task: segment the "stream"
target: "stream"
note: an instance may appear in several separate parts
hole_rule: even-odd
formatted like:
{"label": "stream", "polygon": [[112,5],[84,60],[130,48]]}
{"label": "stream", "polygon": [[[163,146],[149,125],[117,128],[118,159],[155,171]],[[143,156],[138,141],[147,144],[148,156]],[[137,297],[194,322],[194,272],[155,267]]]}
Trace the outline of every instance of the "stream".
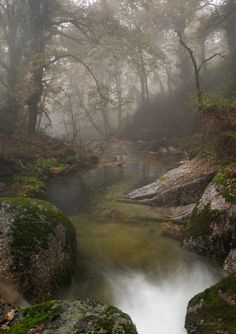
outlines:
{"label": "stream", "polygon": [[133,144],[114,144],[109,147],[109,155],[122,163],[103,162],[95,169],[69,177],[52,180],[44,197],[68,214],[72,219],[77,232],[78,244],[78,259],[72,284],[59,291],[55,297],[59,299],[93,299],[114,305],[130,315],[136,325],[139,334],[185,334],[184,321],[188,302],[196,294],[219,280],[222,276],[221,270],[214,263],[183,250],[178,242],[166,237],[163,233],[163,218],[165,209],[132,204],[120,201],[124,193],[131,189],[153,181],[170,169],[177,166],[176,156],[159,158],[141,151]]}

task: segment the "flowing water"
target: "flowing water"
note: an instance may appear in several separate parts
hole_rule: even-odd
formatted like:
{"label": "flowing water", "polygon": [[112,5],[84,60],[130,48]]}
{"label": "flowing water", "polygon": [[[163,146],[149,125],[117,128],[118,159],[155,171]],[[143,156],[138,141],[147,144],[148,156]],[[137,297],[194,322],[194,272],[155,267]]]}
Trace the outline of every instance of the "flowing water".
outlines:
{"label": "flowing water", "polygon": [[217,266],[204,259],[184,251],[177,242],[164,236],[163,231],[163,219],[169,213],[162,209],[125,203],[120,200],[123,194],[134,187],[151,182],[157,177],[162,175],[177,164],[174,158],[167,158],[159,160],[155,157],[138,151],[133,145],[126,145],[125,152],[120,153],[120,145],[111,149],[113,155],[122,155],[122,166],[116,163],[102,164],[95,169],[73,177],[54,180],[50,185],[45,197],[70,215],[77,231],[78,243],[78,260],[72,284],[58,293],[57,298],[70,299],[82,299],[89,298],[115,305],[130,315],[135,323],[140,334],[184,334],[184,320],[188,301],[196,294],[218,281],[222,274]]}

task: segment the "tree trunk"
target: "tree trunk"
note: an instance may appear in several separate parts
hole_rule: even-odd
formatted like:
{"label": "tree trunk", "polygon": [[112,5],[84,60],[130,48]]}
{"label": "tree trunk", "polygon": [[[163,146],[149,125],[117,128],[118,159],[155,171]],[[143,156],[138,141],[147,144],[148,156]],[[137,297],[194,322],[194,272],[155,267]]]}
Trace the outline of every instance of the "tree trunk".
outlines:
{"label": "tree trunk", "polygon": [[30,133],[35,133],[37,124],[37,118],[40,112],[41,103],[41,99],[43,94],[44,88],[43,82],[44,70],[44,61],[46,46],[47,36],[50,30],[50,16],[52,14],[49,10],[49,0],[28,0],[30,19],[31,35],[31,48],[29,52],[29,57],[32,64],[32,71],[33,73],[31,78],[32,86],[32,92],[30,98],[28,99],[29,121],[29,129],[28,127]]}
{"label": "tree trunk", "polygon": [[191,67],[189,61],[189,59],[182,47],[180,44],[177,50],[177,54],[179,61],[179,72],[182,90],[187,94],[191,92],[193,90],[192,83],[192,74]]}
{"label": "tree trunk", "polygon": [[235,0],[228,0],[227,3],[227,13],[224,15],[228,16],[225,21],[225,28],[227,40],[227,42],[229,50],[229,68],[230,78],[232,82],[232,87],[235,95],[236,97],[236,44],[236,5]]}
{"label": "tree trunk", "polygon": [[149,89],[148,82],[148,78],[145,67],[144,69],[144,73],[143,74],[145,82],[145,91],[146,101],[146,105],[149,105],[150,103]]}
{"label": "tree trunk", "polygon": [[118,60],[116,59],[115,58],[116,74],[116,86],[118,101],[118,132],[120,133],[122,125],[122,93],[121,76]]}
{"label": "tree trunk", "polygon": [[159,73],[158,74],[157,72],[155,77],[159,84],[160,92],[161,94],[165,94],[165,90],[162,79]]}
{"label": "tree trunk", "polygon": [[77,118],[73,111],[72,99],[70,95],[68,96],[69,104],[69,109],[71,121],[72,129],[72,135],[71,142],[73,146],[76,142],[78,138],[78,134],[79,132],[77,126]]}
{"label": "tree trunk", "polygon": [[21,24],[20,17],[23,18],[23,4],[19,2],[10,4],[7,1],[5,4],[5,15],[7,19],[7,27],[5,31],[5,36],[8,48],[9,63],[6,67],[7,81],[7,89],[6,104],[2,111],[4,115],[7,126],[5,130],[10,133],[13,133],[17,129],[19,124],[18,121],[19,112],[21,108],[20,104],[17,98],[17,88],[20,81],[20,63],[22,59],[22,53],[24,46],[24,37],[21,37],[24,35]]}

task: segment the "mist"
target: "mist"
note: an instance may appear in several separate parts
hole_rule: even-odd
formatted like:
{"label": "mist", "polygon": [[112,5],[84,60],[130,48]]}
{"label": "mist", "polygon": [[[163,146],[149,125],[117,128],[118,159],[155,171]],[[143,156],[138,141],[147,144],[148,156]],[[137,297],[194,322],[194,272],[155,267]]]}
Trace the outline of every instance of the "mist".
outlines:
{"label": "mist", "polygon": [[[233,15],[228,16],[235,4],[229,0],[217,3],[213,1],[190,2],[146,1],[62,1],[50,0],[48,4],[28,5],[25,1],[2,0],[2,15],[6,16],[2,23],[2,76],[1,85],[2,97],[0,118],[3,132],[14,132],[16,127],[31,132],[44,132],[74,142],[90,139],[104,140],[110,136],[121,136],[136,139],[146,139],[143,133],[149,129],[156,133],[151,140],[168,135],[169,137],[184,136],[199,130],[197,120],[198,106],[203,103],[204,93],[224,99],[234,95],[235,66],[233,62],[235,51]],[[19,17],[14,30],[10,24],[14,17]],[[37,62],[43,54],[43,60],[38,68]],[[29,18],[38,16],[35,22]],[[7,12],[7,6],[11,6],[12,10]],[[170,108],[170,101],[176,107]]]}
{"label": "mist", "polygon": [[75,333],[189,334],[227,333],[235,329],[236,281],[236,60],[236,0],[0,0],[0,330],[23,334],[36,333]]}

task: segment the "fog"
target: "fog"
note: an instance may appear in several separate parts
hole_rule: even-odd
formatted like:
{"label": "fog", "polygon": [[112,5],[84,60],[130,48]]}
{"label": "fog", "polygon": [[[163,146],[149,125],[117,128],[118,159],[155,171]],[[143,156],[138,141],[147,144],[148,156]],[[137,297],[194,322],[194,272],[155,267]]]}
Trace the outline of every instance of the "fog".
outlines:
{"label": "fog", "polygon": [[[158,131],[163,128],[172,136],[193,133],[198,125],[196,121],[198,109],[197,105],[202,104],[205,93],[225,97],[234,94],[235,66],[233,61],[235,53],[234,28],[234,1],[229,0],[221,1],[162,1],[156,0],[148,1],[66,1],[48,0],[47,4],[29,5],[25,1],[1,0],[2,32],[0,87],[2,97],[0,115],[3,132],[12,132],[16,126],[30,132],[38,131],[61,137],[71,142],[77,142],[89,138],[104,139],[110,136],[121,136],[132,135],[135,140],[139,133],[149,129],[156,132],[156,137],[164,135]],[[14,30],[12,24],[14,17],[18,17]],[[176,107],[169,108],[169,100]],[[35,22],[29,18],[38,17]]]}
{"label": "fog", "polygon": [[[119,259],[122,254],[123,240],[127,241],[127,255],[132,245],[138,245],[132,256],[144,250],[145,258],[154,270],[157,259],[149,256],[150,244],[161,250],[155,230],[159,226],[158,234],[170,241],[174,239],[180,250],[187,229],[190,240],[195,232],[196,240],[191,241],[199,254],[205,256],[209,252],[204,247],[209,244],[211,257],[224,263],[226,253],[236,246],[233,224],[235,199],[236,121],[236,0],[0,0],[0,297],[13,304],[23,306],[53,297],[54,289],[61,277],[55,270],[64,266],[58,261],[75,257],[75,239],[72,246],[67,244],[78,234],[78,245],[90,245],[93,251],[103,227],[114,228],[100,244],[103,265],[105,254],[116,252]],[[108,276],[108,285],[112,287],[112,297],[115,305],[128,313],[137,325],[140,334],[185,334],[184,321],[188,302],[193,295],[207,288],[219,278],[217,273],[204,264],[193,261],[191,269],[181,267],[172,274],[153,279],[127,265],[127,272]],[[44,230],[40,224],[48,220],[41,213],[36,216],[40,223],[32,226],[33,215],[23,205],[32,198],[36,200],[43,198],[55,204],[73,218],[78,214],[78,231],[71,225],[65,233],[76,234],[70,238],[54,231],[56,224]],[[196,227],[190,224],[194,207],[205,190],[208,181],[226,165],[227,170],[219,175],[215,184],[219,212],[208,219],[199,213],[202,222]],[[85,277],[83,284],[97,290],[96,274],[87,282],[88,273],[92,272],[91,264],[96,256],[95,251],[82,271],[76,267],[75,277]],[[126,195],[132,190],[153,181],[150,191],[135,198]],[[129,240],[130,231],[127,227],[138,227],[141,238]],[[48,256],[49,248],[57,245],[63,239],[57,250],[59,255],[53,259]],[[159,208],[139,206],[140,202],[163,206]],[[80,241],[80,227],[90,229]],[[18,205],[24,209],[22,216],[15,211]],[[213,201],[207,193],[208,211]],[[74,262],[66,267],[62,276],[74,266]],[[83,257],[89,259],[88,250],[85,246]],[[172,252],[167,242],[164,254]],[[177,167],[181,168],[166,176],[164,174]],[[50,197],[50,188],[55,190],[56,196]],[[53,238],[58,235],[58,240],[48,240],[48,235]],[[117,261],[111,258],[111,267]],[[212,236],[209,231],[214,224]],[[106,242],[109,247],[104,253]],[[82,287],[75,284],[77,291]],[[6,328],[10,326],[7,317]],[[119,239],[117,231],[122,232]]]}

